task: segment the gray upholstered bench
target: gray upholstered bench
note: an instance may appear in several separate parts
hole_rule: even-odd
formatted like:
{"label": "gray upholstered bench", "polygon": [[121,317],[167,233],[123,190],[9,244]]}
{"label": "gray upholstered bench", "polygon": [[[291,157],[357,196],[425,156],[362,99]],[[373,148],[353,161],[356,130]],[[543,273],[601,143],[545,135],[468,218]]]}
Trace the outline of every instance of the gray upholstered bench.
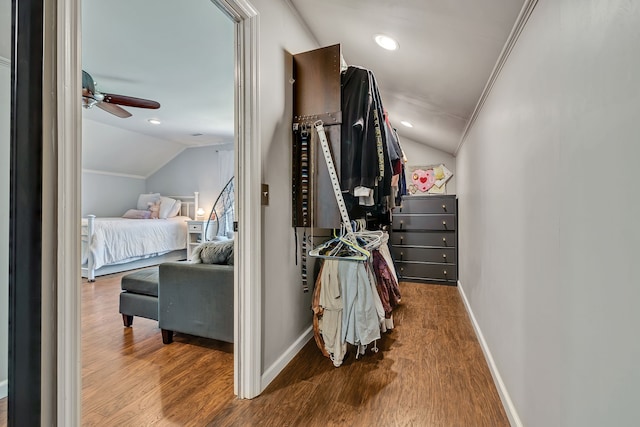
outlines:
{"label": "gray upholstered bench", "polygon": [[121,287],[122,291],[120,295],[119,311],[122,315],[124,326],[128,327],[132,325],[134,316],[144,317],[149,319],[158,320],[158,267],[154,267],[136,271],[125,275],[121,278]]}

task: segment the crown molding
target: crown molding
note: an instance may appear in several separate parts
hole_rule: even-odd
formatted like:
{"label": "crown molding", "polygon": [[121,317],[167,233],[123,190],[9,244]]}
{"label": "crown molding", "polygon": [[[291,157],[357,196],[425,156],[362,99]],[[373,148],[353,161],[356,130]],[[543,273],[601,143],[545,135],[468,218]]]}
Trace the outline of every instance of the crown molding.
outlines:
{"label": "crown molding", "polygon": [[457,147],[453,155],[457,155],[465,141],[471,128],[475,122],[485,103],[494,85],[497,80],[504,65],[508,59],[519,37],[537,4],[539,0],[526,0],[520,12],[494,67],[484,88],[478,102],[465,127]]}
{"label": "crown molding", "polygon": [[93,174],[110,176],[128,178],[145,180],[147,177],[139,175],[130,174],[113,172],[97,170],[87,169],[82,168],[82,173],[86,173]]}

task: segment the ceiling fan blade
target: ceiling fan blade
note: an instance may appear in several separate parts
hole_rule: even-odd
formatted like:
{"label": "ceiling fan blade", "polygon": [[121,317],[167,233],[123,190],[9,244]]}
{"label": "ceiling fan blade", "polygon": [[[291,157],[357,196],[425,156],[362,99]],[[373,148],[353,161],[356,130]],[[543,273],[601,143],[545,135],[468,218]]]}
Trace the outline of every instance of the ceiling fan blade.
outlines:
{"label": "ceiling fan blade", "polygon": [[96,106],[104,110],[121,118],[127,118],[131,116],[131,113],[130,113],[116,104],[112,104],[104,102],[100,102],[96,104]]}
{"label": "ceiling fan blade", "polygon": [[83,95],[86,89],[86,91],[91,94],[95,94],[95,88],[94,81],[90,74],[83,70],[82,71],[82,81]]}
{"label": "ceiling fan blade", "polygon": [[113,94],[101,93],[105,96],[103,102],[114,104],[122,105],[132,107],[153,109],[157,109],[161,106],[158,102],[146,99],[138,98],[129,96]]}

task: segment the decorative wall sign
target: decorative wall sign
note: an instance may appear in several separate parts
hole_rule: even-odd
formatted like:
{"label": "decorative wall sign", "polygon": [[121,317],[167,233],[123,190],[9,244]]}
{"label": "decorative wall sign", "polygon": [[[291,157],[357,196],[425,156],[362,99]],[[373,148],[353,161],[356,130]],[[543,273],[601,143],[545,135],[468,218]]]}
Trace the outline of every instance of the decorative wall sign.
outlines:
{"label": "decorative wall sign", "polygon": [[408,166],[407,186],[408,192],[410,194],[446,194],[446,182],[454,175],[450,170],[446,168],[444,164],[432,166]]}

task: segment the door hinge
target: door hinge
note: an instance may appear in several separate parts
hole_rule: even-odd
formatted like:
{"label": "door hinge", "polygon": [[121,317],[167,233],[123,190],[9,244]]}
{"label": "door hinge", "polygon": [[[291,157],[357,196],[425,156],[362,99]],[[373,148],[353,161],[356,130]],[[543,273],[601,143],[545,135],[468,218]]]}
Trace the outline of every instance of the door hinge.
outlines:
{"label": "door hinge", "polygon": [[234,232],[238,232],[238,221],[234,221],[233,224],[233,230]]}

